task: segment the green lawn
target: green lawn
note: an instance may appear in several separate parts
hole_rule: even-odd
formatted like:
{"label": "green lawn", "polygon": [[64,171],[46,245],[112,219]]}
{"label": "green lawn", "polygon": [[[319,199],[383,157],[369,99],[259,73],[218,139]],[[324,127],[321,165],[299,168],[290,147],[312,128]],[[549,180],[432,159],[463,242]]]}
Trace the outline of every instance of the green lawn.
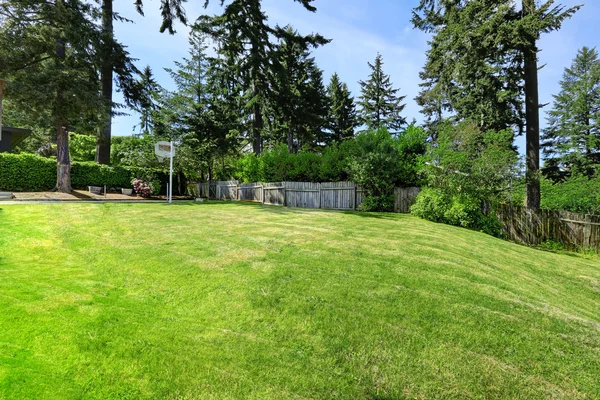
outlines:
{"label": "green lawn", "polygon": [[600,260],[539,251],[466,230],[430,223],[405,215],[346,213],[282,208],[236,203],[136,204],[89,204],[0,205],[0,399],[444,399],[485,398],[489,399],[600,398]]}

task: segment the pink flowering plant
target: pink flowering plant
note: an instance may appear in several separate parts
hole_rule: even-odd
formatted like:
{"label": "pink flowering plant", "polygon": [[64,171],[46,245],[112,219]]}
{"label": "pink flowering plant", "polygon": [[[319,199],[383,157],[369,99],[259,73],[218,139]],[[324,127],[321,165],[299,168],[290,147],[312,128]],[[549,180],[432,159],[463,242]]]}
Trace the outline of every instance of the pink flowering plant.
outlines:
{"label": "pink flowering plant", "polygon": [[146,198],[151,197],[155,190],[154,184],[138,178],[134,178],[132,182],[132,185],[135,192],[138,196],[144,197]]}

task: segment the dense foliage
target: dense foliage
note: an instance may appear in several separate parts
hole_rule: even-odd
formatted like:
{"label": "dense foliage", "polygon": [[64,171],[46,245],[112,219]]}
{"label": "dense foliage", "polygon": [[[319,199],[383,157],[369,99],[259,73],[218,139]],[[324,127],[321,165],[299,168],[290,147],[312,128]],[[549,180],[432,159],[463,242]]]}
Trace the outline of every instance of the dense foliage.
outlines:
{"label": "dense foliage", "polygon": [[[555,183],[552,179],[546,178],[541,178],[541,185],[542,198],[541,207],[547,209],[561,211],[568,211],[583,214],[591,214],[600,215],[600,176],[597,175],[592,177],[581,175],[575,175]],[[519,203],[523,200],[525,191],[521,181],[515,187],[511,199],[514,203]]]}
{"label": "dense foliage", "polygon": [[[56,182],[56,160],[29,154],[10,154],[0,153],[0,189],[10,191],[46,191],[52,189]],[[151,181],[155,181],[165,188],[167,180],[167,174],[159,170],[134,167],[98,165],[92,162],[73,162],[71,174],[72,187],[84,189],[88,186],[100,186],[105,185],[110,188],[130,188],[132,179],[141,178]]]}
{"label": "dense foliage", "polygon": [[510,182],[518,177],[518,156],[513,146],[513,131],[507,130],[498,132],[494,131],[482,132],[476,125],[465,123],[456,125],[445,123],[440,131],[437,143],[430,146],[428,153],[424,158],[423,171],[429,189],[423,191],[418,197],[412,211],[415,215],[438,222],[442,222],[465,227],[485,230],[493,234],[498,232],[493,228],[491,212],[495,204],[509,196]]}
{"label": "dense foliage", "polygon": [[368,198],[364,207],[370,210],[389,211],[393,206],[393,187],[398,186],[414,186],[419,183],[418,170],[419,157],[425,153],[425,132],[416,126],[409,126],[405,131],[397,135],[393,135],[383,128],[376,131],[367,131],[358,135],[355,140],[348,140],[336,145],[329,146],[321,153],[306,152],[290,153],[284,144],[260,155],[248,154],[238,162],[238,171],[235,175],[241,182],[273,182],[286,181],[327,182],[350,180],[355,182],[363,188]]}
{"label": "dense foliage", "polygon": [[[420,0],[413,14],[413,22],[416,27],[433,35],[427,55],[427,61],[421,77],[424,81],[418,101],[428,119],[428,125],[434,129],[448,113],[457,121],[471,121],[484,131],[520,128],[526,131],[526,180],[527,185],[526,207],[537,210],[540,205],[540,138],[538,80],[538,41],[542,34],[560,29],[564,21],[572,16],[581,6],[567,7],[555,4],[554,0],[538,2],[534,0],[523,0],[519,3],[512,0],[489,1],[485,0],[462,1]],[[435,129],[431,135],[435,139]]]}
{"label": "dense foliage", "polygon": [[592,176],[600,171],[600,61],[597,50],[584,47],[579,51],[570,68],[566,68],[560,83],[561,89],[560,93],[554,96],[553,108],[548,112],[548,128],[544,131],[542,147],[544,151],[545,159],[544,174],[556,181],[564,178],[572,174],[582,174],[588,176]]}

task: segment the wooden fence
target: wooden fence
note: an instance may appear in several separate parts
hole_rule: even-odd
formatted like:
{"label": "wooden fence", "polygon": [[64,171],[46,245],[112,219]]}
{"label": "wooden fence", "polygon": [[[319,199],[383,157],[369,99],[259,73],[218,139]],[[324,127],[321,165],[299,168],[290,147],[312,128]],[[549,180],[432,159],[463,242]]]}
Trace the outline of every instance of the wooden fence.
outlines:
{"label": "wooden fence", "polygon": [[548,210],[531,210],[524,207],[504,205],[498,208],[498,218],[502,226],[503,232],[507,239],[530,245],[537,245],[543,242],[553,240],[561,243],[570,248],[590,248],[600,250],[600,216],[579,214],[568,212]]}
{"label": "wooden fence", "polygon": [[[344,210],[356,210],[364,200],[365,194],[359,186],[352,182],[328,182],[322,183],[300,182],[287,182],[253,183],[239,184],[235,181],[219,181],[190,185],[189,191],[193,196],[222,200],[232,200],[256,202],[273,205],[306,208]],[[420,188],[395,188],[395,201],[394,212],[408,213],[416,195],[420,192]]]}

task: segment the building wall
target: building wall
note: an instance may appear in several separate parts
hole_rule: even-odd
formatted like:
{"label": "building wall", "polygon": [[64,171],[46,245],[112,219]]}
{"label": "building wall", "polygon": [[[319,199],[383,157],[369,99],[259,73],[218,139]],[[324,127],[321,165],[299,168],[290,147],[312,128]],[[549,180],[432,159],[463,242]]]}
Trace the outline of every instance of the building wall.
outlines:
{"label": "building wall", "polygon": [[2,139],[0,142],[0,152],[10,152],[12,149],[12,137],[11,133],[7,132],[2,132]]}

